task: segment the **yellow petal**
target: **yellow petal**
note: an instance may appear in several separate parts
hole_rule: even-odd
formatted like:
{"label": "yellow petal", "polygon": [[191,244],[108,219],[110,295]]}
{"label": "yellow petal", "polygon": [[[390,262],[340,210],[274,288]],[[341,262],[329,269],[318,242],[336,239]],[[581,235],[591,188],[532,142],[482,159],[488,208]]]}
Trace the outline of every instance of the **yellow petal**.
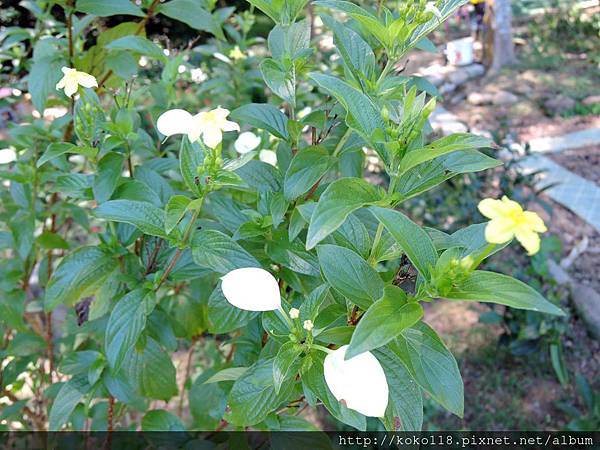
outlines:
{"label": "yellow petal", "polygon": [[482,215],[490,219],[493,219],[497,217],[501,217],[503,214],[503,210],[502,201],[493,199],[487,198],[479,202],[478,207],[479,210]]}
{"label": "yellow petal", "polygon": [[68,78],[65,82],[65,86],[64,91],[67,96],[70,97],[77,92],[78,88],[79,85],[78,85],[77,81],[72,78]]}
{"label": "yellow petal", "polygon": [[521,206],[518,202],[511,200],[506,196],[503,196],[501,200],[503,204],[504,212],[520,213],[523,211]]}
{"label": "yellow petal", "polygon": [[222,139],[222,133],[220,129],[216,128],[205,129],[202,135],[203,142],[210,148],[215,148],[221,143]]}
{"label": "yellow petal", "polygon": [[88,88],[98,87],[98,85],[95,77],[87,73],[83,72],[77,72],[77,82],[82,86]]}
{"label": "yellow petal", "polygon": [[485,238],[487,242],[492,243],[499,244],[504,243],[512,239],[515,232],[515,228],[514,224],[511,220],[500,217],[496,219],[491,220],[487,225],[485,229]]}
{"label": "yellow petal", "polygon": [[211,114],[212,113],[203,111],[193,116],[192,120],[193,122],[193,126],[201,128],[207,124],[211,122]]}
{"label": "yellow petal", "polygon": [[522,218],[522,223],[526,225],[530,230],[540,233],[546,232],[547,228],[544,222],[537,213],[530,211],[524,211]]}
{"label": "yellow petal", "polygon": [[56,85],[56,89],[59,90],[64,88],[65,86],[66,81],[66,77],[63,77]]}
{"label": "yellow petal", "polygon": [[540,247],[540,237],[536,232],[528,230],[518,230],[516,233],[516,238],[523,246],[527,251],[529,255],[533,255],[539,251]]}

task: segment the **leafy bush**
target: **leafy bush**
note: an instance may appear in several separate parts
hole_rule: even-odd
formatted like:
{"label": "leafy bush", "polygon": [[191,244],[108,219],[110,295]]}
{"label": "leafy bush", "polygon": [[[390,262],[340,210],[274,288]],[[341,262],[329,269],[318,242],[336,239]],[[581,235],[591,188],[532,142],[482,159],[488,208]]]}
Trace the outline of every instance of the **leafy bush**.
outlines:
{"label": "leafy bush", "polygon": [[[436,103],[417,88],[423,81],[396,73],[397,62],[415,47],[426,47],[426,36],[464,2],[459,0],[405,2],[392,11],[380,3],[375,11],[345,1],[321,0],[312,4],[334,41],[336,57],[332,57],[304,14],[306,0],[250,2],[275,22],[265,45],[248,34],[255,20],[253,13],[182,0],[144,2],[69,0],[59,3],[64,9],[65,22],[47,20],[52,5],[39,1],[37,32],[13,28],[2,43],[8,49],[34,47],[28,64],[27,88],[39,118],[48,106],[67,108],[68,114],[53,120],[40,118],[12,126],[2,169],[2,269],[3,394],[11,403],[2,418],[29,428],[112,429],[116,428],[220,430],[226,428],[311,429],[315,426],[296,415],[302,408],[320,403],[339,421],[364,431],[367,416],[378,417],[387,429],[420,430],[424,392],[454,414],[463,415],[463,385],[455,359],[433,329],[423,322],[423,303],[440,299],[490,302],[557,315],[563,312],[529,286],[505,275],[476,268],[515,237],[532,253],[538,251],[542,220],[510,200],[484,199],[478,207],[491,222],[470,225],[451,234],[420,226],[399,210],[405,202],[456,175],[484,170],[501,164],[477,149],[494,147],[490,139],[468,134],[456,134],[428,142],[428,118]],[[168,51],[144,36],[146,22],[159,13],[215,36],[200,46]],[[377,153],[390,180],[386,190],[363,179],[364,147]],[[101,31],[91,39],[98,15],[141,17]],[[182,386],[177,383],[174,359],[186,348]],[[155,400],[175,401],[159,410]],[[199,376],[190,363],[198,353]],[[188,403],[191,417],[182,411]]]}

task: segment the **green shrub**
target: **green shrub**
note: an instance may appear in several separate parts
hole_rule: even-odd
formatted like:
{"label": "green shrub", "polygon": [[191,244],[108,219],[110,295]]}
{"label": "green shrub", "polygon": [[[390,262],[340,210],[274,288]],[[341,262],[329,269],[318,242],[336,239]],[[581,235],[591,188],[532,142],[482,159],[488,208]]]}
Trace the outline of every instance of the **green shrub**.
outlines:
{"label": "green shrub", "polygon": [[[509,200],[484,199],[479,208],[492,221],[468,226],[451,234],[418,225],[399,210],[404,203],[455,175],[488,169],[501,163],[477,149],[494,147],[491,139],[460,133],[429,142],[427,119],[435,106],[414,78],[396,73],[396,63],[413,48],[423,46],[427,35],[464,2],[459,0],[404,2],[399,9],[372,11],[345,1],[321,0],[311,5],[334,37],[336,57],[320,49],[305,14],[306,0],[250,2],[274,21],[266,45],[250,34],[254,15],[185,0],[142,2],[77,0],[60,2],[67,20],[47,22],[51,4],[39,1],[36,30],[11,30],[16,47],[34,46],[32,58],[27,61],[27,89],[39,117],[49,105],[69,111],[55,120],[34,119],[10,126],[8,146],[17,158],[2,166],[1,298],[4,358],[2,388],[13,407],[2,417],[27,427],[83,429],[90,420],[92,429],[140,428],[145,429],[312,429],[314,425],[296,416],[300,409],[322,403],[336,420],[358,429],[367,428],[366,416],[379,417],[386,429],[421,429],[424,392],[454,414],[463,415],[463,385],[456,361],[433,329],[424,322],[422,303],[440,299],[490,302],[558,315],[563,312],[522,281],[476,267],[515,237],[535,254],[544,226],[540,219]],[[158,13],[215,36],[201,46],[170,50],[144,37],[144,25]],[[376,152],[390,180],[386,190],[363,179],[364,147]],[[91,37],[99,15],[132,18]],[[181,360],[179,350],[189,352],[182,363],[185,382],[177,384],[175,360]],[[173,400],[167,408],[156,409],[154,400]],[[406,279],[401,272],[408,267],[418,275]]]}

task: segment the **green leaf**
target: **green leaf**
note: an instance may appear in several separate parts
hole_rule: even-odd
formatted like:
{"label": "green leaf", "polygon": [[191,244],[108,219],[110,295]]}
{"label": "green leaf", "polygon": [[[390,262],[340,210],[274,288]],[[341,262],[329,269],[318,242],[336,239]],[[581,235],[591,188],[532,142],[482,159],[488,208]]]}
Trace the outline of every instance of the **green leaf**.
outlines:
{"label": "green leaf", "polygon": [[272,59],[268,58],[262,61],[259,67],[266,85],[270,88],[273,93],[278,96],[293,107],[295,107],[296,102],[295,97],[295,78],[293,70],[285,70],[279,63]]}
{"label": "green leaf", "polygon": [[312,291],[305,299],[300,306],[300,316],[302,320],[310,320],[314,323],[316,319],[321,305],[326,299],[329,292],[329,288],[328,284],[323,284]]}
{"label": "green leaf", "polygon": [[165,230],[168,235],[173,229],[174,229],[184,216],[191,201],[191,199],[185,196],[181,195],[175,195],[170,198],[166,206],[165,215]]}
{"label": "green leaf", "polygon": [[293,23],[289,26],[282,27],[281,25],[276,25],[270,32],[268,38],[268,46],[273,58],[279,61],[292,60],[305,53],[310,46],[310,24],[307,19]]}
{"label": "green leaf", "polygon": [[179,418],[173,414],[163,409],[155,409],[147,412],[142,419],[141,426],[142,424],[142,431],[161,431],[166,432],[173,431],[175,432],[186,431],[186,428]]}
{"label": "green leaf", "polygon": [[269,413],[277,408],[291,393],[293,383],[285,383],[279,393],[275,391],[273,383],[273,359],[262,359],[248,369],[234,384],[228,396],[228,404],[231,410],[225,416],[225,420],[236,426],[250,426],[258,423],[265,419]]}
{"label": "green leaf", "polygon": [[59,41],[52,38],[46,38],[44,39],[39,39],[35,45],[33,55],[33,63],[27,78],[27,88],[31,95],[31,99],[34,106],[38,112],[43,113],[48,99],[51,93],[57,93],[56,89],[56,85],[63,75],[60,69],[66,65],[63,54],[63,50],[57,46]]}
{"label": "green leaf", "polygon": [[36,164],[38,168],[47,162],[57,157],[66,153],[77,153],[77,146],[70,143],[62,142],[60,143],[53,143],[49,144],[46,150],[38,160]]}
{"label": "green leaf", "polygon": [[381,348],[373,352],[374,356],[379,360],[385,373],[388,384],[390,395],[389,397],[390,401],[383,421],[388,431],[421,431],[423,420],[423,398],[421,389],[404,366],[398,356],[386,348]]}
{"label": "green leaf", "polygon": [[264,0],[248,0],[249,3],[259,9],[269,17],[275,22],[279,22],[281,9],[281,3],[277,3],[276,5],[274,1]]}
{"label": "green leaf", "polygon": [[191,244],[192,255],[195,263],[202,267],[208,268],[218,273],[224,274],[235,269],[249,267],[261,267],[259,262],[250,254],[228,236],[216,230],[201,230],[194,233]]}
{"label": "green leaf", "polygon": [[390,37],[387,28],[379,20],[375,15],[359,6],[348,1],[332,0],[319,0],[314,2],[315,5],[337,10],[345,13],[358,22],[370,33],[385,47],[390,47]]}
{"label": "green leaf", "polygon": [[97,170],[92,187],[96,201],[99,204],[108,201],[116,188],[120,178],[122,170],[124,158],[122,154],[112,152],[105,155],[98,163]]}
{"label": "green leaf", "polygon": [[183,178],[188,188],[197,195],[200,196],[201,192],[197,182],[198,173],[197,168],[203,164],[204,157],[204,153],[199,143],[190,143],[187,137],[182,137],[183,141],[180,156],[180,170]]}
{"label": "green leaf", "polygon": [[103,359],[102,354],[96,351],[90,350],[86,350],[82,351],[78,351],[67,354],[61,362],[59,369],[62,374],[73,375],[87,371],[96,361]]}
{"label": "green leaf", "polygon": [[209,298],[208,305],[209,331],[215,334],[223,334],[240,328],[244,326],[253,319],[258,316],[258,312],[243,310],[235,307],[226,300],[219,285],[215,289]]}
{"label": "green leaf", "polygon": [[345,359],[351,358],[361,353],[381,347],[397,337],[403,330],[412,326],[423,316],[423,310],[418,302],[407,302],[405,293],[399,288],[395,286],[386,286],[383,297],[371,305],[362,317],[353,334]]}
{"label": "green leaf", "polygon": [[236,170],[236,172],[243,180],[246,184],[260,193],[277,192],[281,190],[282,178],[281,174],[278,169],[262,161],[252,160],[242,167]]}
{"label": "green leaf", "polygon": [[50,411],[48,427],[49,431],[58,431],[68,421],[71,414],[77,405],[83,398],[91,388],[87,380],[87,375],[82,374],[74,377],[70,380],[62,385],[55,399]]}
{"label": "green leaf", "polygon": [[[357,131],[366,141],[371,142],[373,134],[377,130],[385,130],[385,124],[382,118],[380,110],[369,97],[354,88],[344,81],[332,76],[313,72],[308,75],[315,83],[337,99],[344,107],[347,112],[346,122],[349,127]],[[388,157],[386,152],[376,145],[375,149],[386,165],[388,162]]]}
{"label": "green leaf", "polygon": [[214,369],[207,369],[200,375],[195,380],[189,392],[189,397],[190,411],[193,417],[193,427],[198,430],[214,430],[220,422],[227,407],[227,402],[226,391],[217,383],[204,383],[214,373]]}
{"label": "green leaf", "polygon": [[419,322],[414,326],[406,330],[393,342],[389,344],[389,348],[394,351],[408,370],[412,378],[439,403],[450,412],[462,417],[464,409],[464,387],[456,360],[433,329],[423,322]]}
{"label": "green leaf", "polygon": [[106,356],[110,366],[116,371],[118,371],[125,358],[134,348],[146,325],[147,317],[152,311],[154,307],[153,298],[146,289],[137,289],[130,292],[118,301],[112,310],[106,326],[105,337],[105,348]]}
{"label": "green leaf", "polygon": [[299,368],[302,361],[299,357],[302,352],[302,348],[297,342],[288,341],[282,345],[273,361],[273,377],[275,392],[279,393],[284,382],[287,379],[295,374]]}
{"label": "green leaf", "polygon": [[319,265],[316,257],[313,253],[307,252],[302,244],[298,242],[291,243],[288,241],[285,231],[273,233],[273,239],[266,242],[265,251],[270,258],[276,263],[288,268],[296,273],[314,276],[319,276]]}
{"label": "green leaf", "polygon": [[404,53],[415,46],[428,34],[454,14],[459,7],[464,5],[468,2],[465,0],[444,0],[438,7],[441,17],[436,17],[435,15],[427,22],[419,26],[412,34],[408,43],[404,49]]}
{"label": "green leaf", "polygon": [[376,59],[372,49],[357,32],[339,23],[329,16],[325,15],[320,15],[327,27],[331,28],[334,34],[334,43],[336,50],[353,76],[356,82],[363,83],[365,79],[369,80],[373,79],[376,68]]}
{"label": "green leaf", "polygon": [[214,383],[224,381],[235,381],[248,370],[248,367],[230,367],[232,368],[227,368],[220,371],[213,375],[203,383],[207,384]]}
{"label": "green leaf", "polygon": [[55,233],[49,231],[45,231],[35,239],[36,241],[41,248],[48,249],[59,249],[68,250],[69,246],[68,242],[64,240],[61,236]]}
{"label": "green leaf", "polygon": [[491,139],[468,133],[456,133],[437,140],[425,146],[425,147],[412,150],[403,157],[399,167],[399,175],[403,174],[409,170],[423,163],[444,155],[460,150],[472,150],[485,147],[490,147],[493,142]]}
{"label": "green leaf", "polygon": [[311,217],[306,242],[306,246],[307,250],[314,248],[317,244],[343,224],[350,213],[362,207],[376,202],[382,199],[382,194],[380,189],[361,179],[351,178],[342,178],[331,183],[323,193]]}
{"label": "green leaf", "polygon": [[366,418],[361,414],[348,408],[342,403],[335,398],[327,386],[324,378],[323,365],[324,356],[311,353],[312,363],[308,368],[303,371],[301,379],[307,399],[306,389],[314,396],[321,400],[326,409],[338,420],[361,431],[366,431]]}
{"label": "green leaf", "polygon": [[166,58],[161,48],[149,40],[141,36],[131,35],[129,36],[125,36],[115,40],[106,45],[106,48],[110,50],[125,50],[137,53],[164,61]]}
{"label": "green leaf", "polygon": [[522,282],[506,275],[487,271],[474,271],[470,276],[459,285],[453,288],[453,290],[445,297],[452,300],[463,300],[485,302],[501,304],[515,308],[536,311],[555,315],[564,316],[565,314],[562,310],[547,300],[534,289]]}
{"label": "green leaf", "polygon": [[98,247],[81,247],[63,259],[54,272],[47,286],[44,303],[45,311],[51,311],[59,304],[72,305],[82,297],[93,293],[115,269],[116,263],[112,257],[103,253]]}
{"label": "green leaf", "polygon": [[265,129],[275,136],[285,140],[289,139],[288,127],[287,129],[288,119],[276,106],[269,104],[250,103],[242,106],[231,112],[230,118],[235,121],[248,124],[258,128]]}
{"label": "green leaf", "polygon": [[382,297],[384,290],[384,284],[380,276],[368,263],[352,250],[333,245],[320,245],[316,249],[323,274],[328,283],[336,290],[361,308],[366,310],[376,301]]}
{"label": "green leaf", "polygon": [[77,0],[76,10],[82,12],[99,16],[104,17],[116,15],[132,15],[142,17],[145,15],[141,8],[140,8],[128,0],[104,0],[100,1],[94,0]]}
{"label": "green leaf", "polygon": [[292,200],[308,192],[311,188],[327,171],[335,161],[323,147],[317,146],[309,146],[298,151],[292,160],[285,175],[284,184],[285,199]]}
{"label": "green leaf", "polygon": [[378,207],[372,207],[368,209],[390,233],[414,266],[425,279],[429,280],[431,277],[430,270],[435,266],[437,259],[437,253],[429,235],[419,226],[413,222],[401,212],[390,209]]}
{"label": "green leaf", "polygon": [[144,398],[137,392],[129,381],[122,372],[117,376],[113,376],[106,370],[103,377],[105,386],[109,393],[118,400],[138,410],[145,410],[147,406]]}
{"label": "green leaf", "polygon": [[459,174],[466,173],[477,172],[502,165],[502,162],[488,156],[476,150],[460,150],[424,163],[414,168],[400,177],[397,184],[396,193],[400,195],[400,200],[404,201],[426,191]]}
{"label": "green leaf", "polygon": [[143,350],[135,349],[129,352],[128,357],[124,359],[123,367],[128,377],[140,393],[149,398],[154,399],[167,401],[178,393],[178,388],[176,382],[176,370],[172,363],[170,355],[165,352],[151,337],[146,337],[146,344]]}
{"label": "green leaf", "polygon": [[211,13],[202,7],[203,3],[192,0],[172,0],[160,6],[159,12],[173,19],[180,21],[197,30],[206,31],[214,34],[218,36],[222,36],[222,31],[219,26],[214,23]]}
{"label": "green leaf", "polygon": [[110,200],[97,207],[93,212],[96,217],[107,220],[131,224],[146,234],[166,238],[165,227],[165,214],[163,210],[158,208],[150,203],[138,201],[126,200]]}

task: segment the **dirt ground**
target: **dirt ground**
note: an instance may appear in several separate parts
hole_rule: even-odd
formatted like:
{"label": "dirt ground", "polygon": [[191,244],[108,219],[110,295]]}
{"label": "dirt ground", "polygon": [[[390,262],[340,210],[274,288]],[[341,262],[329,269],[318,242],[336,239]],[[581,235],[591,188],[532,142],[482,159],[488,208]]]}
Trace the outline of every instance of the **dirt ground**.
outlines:
{"label": "dirt ground", "polygon": [[[425,428],[429,430],[509,430],[520,429],[561,430],[572,419],[558,406],[562,403],[582,407],[574,388],[574,375],[580,374],[593,384],[595,390],[600,389],[600,342],[589,335],[582,321],[570,307],[566,290],[561,304],[570,314],[561,338],[570,379],[568,386],[561,386],[552,368],[547,349],[521,357],[515,356],[498,343],[505,330],[501,325],[480,322],[480,317],[490,308],[478,303],[437,301],[427,306],[425,319],[440,335],[457,358],[465,385],[465,417],[460,419],[446,412],[430,400],[425,405]],[[517,29],[520,44],[517,49],[518,64],[499,73],[472,80],[444,99],[443,104],[472,130],[492,132],[496,136],[510,136],[517,142],[526,143],[532,139],[558,135],[593,127],[600,127],[600,118],[597,107],[583,106],[586,98],[599,93],[600,79],[597,64],[591,63],[584,54],[560,52],[560,59],[542,60],[536,56],[525,25]],[[532,207],[542,216],[549,228],[549,235],[557,236],[563,245],[558,258],[577,281],[600,291],[600,233],[569,210],[542,194],[540,199],[550,206],[551,213],[541,207]],[[593,146],[548,156],[568,169],[600,185],[600,146]],[[501,91],[510,94],[506,104],[477,104],[467,98],[473,93],[493,95]],[[443,63],[443,58],[419,53],[407,64],[407,72],[415,71],[425,63]],[[526,264],[520,253],[507,249],[507,257],[515,267]],[[436,42],[445,42],[442,36]]]}
{"label": "dirt ground", "polygon": [[548,155],[551,159],[573,172],[588,180],[600,185],[600,145],[567,150],[558,153]]}
{"label": "dirt ground", "polygon": [[[465,386],[465,417],[461,419],[446,412],[430,400],[425,406],[426,430],[506,430],[523,429],[556,430],[563,428],[571,418],[558,408],[559,401],[573,404],[575,395],[572,386],[562,387],[554,374],[547,354],[542,352],[521,357],[511,355],[505,348],[498,345],[498,338],[504,330],[498,325],[482,324],[479,320],[480,315],[489,310],[485,305],[466,302],[438,301],[427,309],[425,319],[440,335],[457,358]],[[578,373],[590,380],[600,380],[600,343],[588,336],[579,318],[571,315],[567,333],[561,337],[571,378]]]}
{"label": "dirt ground", "polygon": [[[550,215],[540,208],[535,208],[545,221],[549,229],[549,234],[557,236],[562,240],[562,257],[573,261],[566,268],[573,277],[579,282],[590,286],[600,293],[600,233],[590,225],[566,208],[549,199],[544,199],[552,205],[552,214]],[[597,165],[596,170],[600,169]]]}

